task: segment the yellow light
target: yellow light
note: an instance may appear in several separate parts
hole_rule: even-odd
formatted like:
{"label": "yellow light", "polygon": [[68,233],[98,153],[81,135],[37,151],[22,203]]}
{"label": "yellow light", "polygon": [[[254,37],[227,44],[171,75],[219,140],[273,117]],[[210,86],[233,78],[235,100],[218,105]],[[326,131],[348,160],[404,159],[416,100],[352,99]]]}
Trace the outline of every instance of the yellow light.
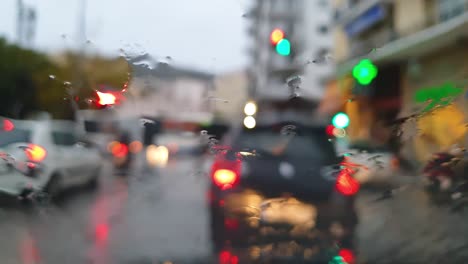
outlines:
{"label": "yellow light", "polygon": [[257,105],[253,102],[250,102],[246,103],[246,104],[244,108],[244,113],[249,116],[250,116],[254,115],[257,111]]}
{"label": "yellow light", "polygon": [[246,116],[248,117],[245,117],[243,123],[245,127],[249,129],[253,129],[256,125],[256,121],[254,117],[250,116]]}
{"label": "yellow light", "polygon": [[129,144],[129,148],[130,152],[135,153],[137,153],[141,151],[142,149],[142,143],[139,141],[134,141]]}

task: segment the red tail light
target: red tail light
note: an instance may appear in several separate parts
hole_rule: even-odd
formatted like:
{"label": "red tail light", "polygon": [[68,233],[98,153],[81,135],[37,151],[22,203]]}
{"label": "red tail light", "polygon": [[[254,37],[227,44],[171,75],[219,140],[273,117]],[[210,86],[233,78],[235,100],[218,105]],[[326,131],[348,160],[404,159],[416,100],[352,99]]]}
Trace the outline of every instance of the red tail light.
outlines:
{"label": "red tail light", "polygon": [[38,145],[33,144],[29,144],[27,148],[25,148],[25,153],[27,157],[30,161],[38,163],[43,161],[45,158],[47,154],[47,151],[42,147]]}
{"label": "red tail light", "polygon": [[355,256],[352,250],[342,248],[344,249],[340,249],[338,253],[339,256],[342,257],[343,261],[348,264],[354,264],[355,262]]}
{"label": "red tail light", "polygon": [[226,250],[219,253],[219,263],[222,264],[238,264],[239,262],[239,260],[237,256]]}
{"label": "red tail light", "polygon": [[340,173],[337,178],[336,184],[336,188],[341,194],[349,196],[354,195],[359,191],[360,187],[360,185],[358,181],[352,177],[352,170],[348,168],[344,168]]}
{"label": "red tail light", "polygon": [[125,157],[128,153],[129,151],[128,146],[122,143],[117,143],[112,146],[111,151],[114,156],[120,158]]}
{"label": "red tail light", "polygon": [[226,218],[224,222],[224,224],[225,228],[230,230],[234,230],[238,229],[239,225],[239,221],[237,219],[227,218]]}
{"label": "red tail light", "polygon": [[14,125],[13,122],[7,119],[4,119],[3,122],[3,130],[7,132],[9,132],[13,130],[14,129]]}
{"label": "red tail light", "polygon": [[211,172],[212,179],[216,186],[217,186],[223,190],[229,189],[239,183],[240,178],[241,164],[241,160],[237,159],[233,161],[222,158],[218,158],[214,163],[212,167]]}
{"label": "red tail light", "polygon": [[116,104],[116,101],[117,99],[115,95],[111,93],[105,93],[97,91],[96,92],[96,93],[98,97],[98,104],[103,106],[108,105],[112,105]]}

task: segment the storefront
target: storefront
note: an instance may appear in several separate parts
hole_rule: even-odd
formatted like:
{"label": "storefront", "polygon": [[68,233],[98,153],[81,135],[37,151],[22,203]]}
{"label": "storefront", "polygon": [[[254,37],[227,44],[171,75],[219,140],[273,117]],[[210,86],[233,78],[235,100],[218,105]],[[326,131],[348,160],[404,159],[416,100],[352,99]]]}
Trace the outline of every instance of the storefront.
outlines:
{"label": "storefront", "polygon": [[468,66],[466,62],[468,58],[468,48],[451,47],[424,57],[416,61],[411,61],[406,68],[404,79],[404,106],[399,117],[408,116],[415,113],[419,113],[418,118],[413,122],[409,122],[404,126],[406,130],[402,132],[415,135],[406,135],[405,155],[423,163],[432,153],[445,150],[456,144],[466,146],[466,124],[468,120],[468,107],[467,86]]}

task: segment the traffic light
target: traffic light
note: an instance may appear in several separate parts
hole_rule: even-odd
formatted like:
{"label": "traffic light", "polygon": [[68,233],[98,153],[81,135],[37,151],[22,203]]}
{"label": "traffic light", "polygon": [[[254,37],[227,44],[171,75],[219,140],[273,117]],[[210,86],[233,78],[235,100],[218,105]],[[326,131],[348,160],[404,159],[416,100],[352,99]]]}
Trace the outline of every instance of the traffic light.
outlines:
{"label": "traffic light", "polygon": [[344,113],[340,112],[335,115],[334,116],[332,119],[332,123],[334,127],[343,129],[349,126],[350,120],[348,116]]}
{"label": "traffic light", "polygon": [[271,32],[270,37],[270,41],[273,46],[274,46],[277,53],[278,54],[282,56],[289,56],[291,52],[291,46],[290,42],[285,36],[285,34],[283,30],[276,28]]}
{"label": "traffic light", "polygon": [[354,66],[352,73],[354,78],[358,81],[358,83],[362,85],[366,85],[370,84],[377,75],[378,74],[378,70],[376,66],[368,59],[362,59],[358,64]]}

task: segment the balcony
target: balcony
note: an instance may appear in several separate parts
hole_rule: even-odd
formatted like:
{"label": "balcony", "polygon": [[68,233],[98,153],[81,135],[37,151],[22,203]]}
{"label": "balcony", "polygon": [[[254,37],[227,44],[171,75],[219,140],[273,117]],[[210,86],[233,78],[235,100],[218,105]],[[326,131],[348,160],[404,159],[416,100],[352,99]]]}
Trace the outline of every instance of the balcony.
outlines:
{"label": "balcony", "polygon": [[392,0],[363,0],[354,5],[349,7],[350,8],[344,8],[334,11],[336,12],[335,17],[337,23],[340,24],[344,25],[349,23],[357,18],[372,7],[380,3],[390,3],[394,1]]}

